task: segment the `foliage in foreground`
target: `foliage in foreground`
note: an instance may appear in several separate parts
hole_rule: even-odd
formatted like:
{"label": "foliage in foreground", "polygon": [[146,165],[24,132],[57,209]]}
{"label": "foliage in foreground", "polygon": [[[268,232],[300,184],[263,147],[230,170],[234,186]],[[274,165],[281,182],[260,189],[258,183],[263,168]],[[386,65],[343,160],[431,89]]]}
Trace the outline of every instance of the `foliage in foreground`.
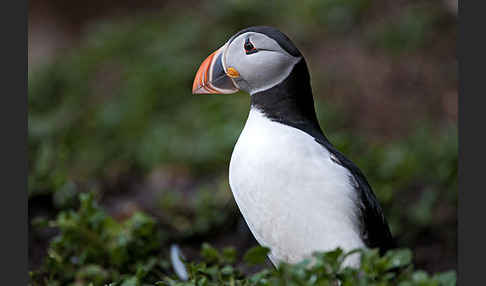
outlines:
{"label": "foliage in foreground", "polygon": [[[313,254],[313,260],[308,259],[296,264],[281,264],[278,269],[265,269],[255,274],[245,276],[239,270],[234,268],[230,263],[222,263],[217,261],[224,261],[218,251],[204,244],[202,254],[204,262],[189,264],[190,274],[190,280],[185,282],[176,281],[167,277],[156,285],[182,286],[197,285],[337,285],[338,281],[343,285],[397,285],[401,286],[416,285],[455,285],[455,273],[451,271],[431,276],[422,270],[414,271],[411,261],[412,257],[410,250],[393,250],[380,257],[377,250],[356,250],[345,254],[340,248],[327,252],[317,252]],[[256,247],[249,250],[244,257],[244,264],[264,263],[268,249],[262,247]],[[361,252],[361,267],[357,269],[341,266],[347,256]]]}
{"label": "foliage in foreground", "polygon": [[381,258],[376,250],[355,250],[361,254],[361,265],[359,269],[343,267],[342,263],[346,256],[355,252],[345,253],[339,249],[323,253],[315,253],[313,263],[309,259],[295,265],[283,264],[277,269],[267,268],[252,274],[246,274],[242,269],[257,265],[263,266],[269,249],[260,247],[252,248],[246,253],[241,261],[237,260],[237,252],[231,248],[225,248],[221,253],[207,244],[203,244],[199,261],[186,263],[189,273],[189,281],[180,281],[175,274],[165,252],[170,236],[159,229],[154,219],[144,213],[136,213],[123,222],[118,222],[104,212],[91,194],[84,193],[79,196],[80,206],[77,211],[71,210],[60,212],[55,221],[44,224],[38,220],[39,226],[48,226],[57,228],[60,232],[50,243],[48,254],[40,270],[31,273],[31,285],[108,285],[116,286],[143,285],[164,285],[173,286],[196,285],[337,285],[336,280],[341,281],[341,285],[455,285],[455,275],[454,271],[432,275],[413,268],[411,251],[407,250],[398,250],[390,251]]}

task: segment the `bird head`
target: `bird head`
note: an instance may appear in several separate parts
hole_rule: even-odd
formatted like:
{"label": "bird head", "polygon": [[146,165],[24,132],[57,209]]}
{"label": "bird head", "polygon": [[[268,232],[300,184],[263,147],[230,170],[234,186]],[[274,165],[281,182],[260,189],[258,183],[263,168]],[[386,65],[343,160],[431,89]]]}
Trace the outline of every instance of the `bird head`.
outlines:
{"label": "bird head", "polygon": [[203,61],[196,74],[193,85],[193,94],[230,94],[242,90],[250,94],[254,94],[271,88],[279,84],[287,78],[297,63],[302,59],[302,55],[288,37],[278,30],[272,27],[262,26],[257,26],[244,29],[234,35],[221,47]]}

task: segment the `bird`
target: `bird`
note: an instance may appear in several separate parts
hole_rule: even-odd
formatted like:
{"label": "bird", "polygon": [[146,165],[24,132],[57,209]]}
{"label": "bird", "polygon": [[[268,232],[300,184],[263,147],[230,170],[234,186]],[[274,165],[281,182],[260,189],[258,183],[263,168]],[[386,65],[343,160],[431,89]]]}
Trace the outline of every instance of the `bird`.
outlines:
{"label": "bird", "polygon": [[[229,166],[229,183],[235,201],[251,232],[259,244],[270,249],[268,256],[275,267],[281,263],[297,263],[312,256],[315,251],[330,251],[339,247],[346,252],[359,248],[378,249],[382,254],[396,246],[388,224],[381,207],[363,172],[328,140],[320,126],[316,115],[309,71],[303,55],[286,35],[276,28],[268,26],[255,26],[246,28],[236,33],[222,46],[206,58],[197,70],[192,89],[192,94],[231,94],[242,90],[250,95],[250,108],[247,120],[234,147]],[[360,267],[360,253],[346,257],[344,266]]]}

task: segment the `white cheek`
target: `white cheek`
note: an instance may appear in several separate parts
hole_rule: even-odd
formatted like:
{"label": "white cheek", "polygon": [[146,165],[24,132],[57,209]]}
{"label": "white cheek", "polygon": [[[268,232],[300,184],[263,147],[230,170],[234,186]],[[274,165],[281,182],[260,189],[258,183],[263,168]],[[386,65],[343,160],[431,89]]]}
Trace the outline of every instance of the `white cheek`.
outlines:
{"label": "white cheek", "polygon": [[300,59],[279,52],[265,51],[261,51],[248,58],[249,63],[242,67],[241,74],[248,82],[252,89],[251,88],[250,95],[260,91],[268,89],[282,82],[290,73],[295,65]]}
{"label": "white cheek", "polygon": [[233,67],[239,72],[240,76],[249,86],[247,91],[252,94],[268,89],[282,82],[290,73],[295,65],[300,59],[280,52],[270,51],[260,51],[255,54],[247,55],[243,52],[235,52],[237,55],[227,62],[228,67]]}

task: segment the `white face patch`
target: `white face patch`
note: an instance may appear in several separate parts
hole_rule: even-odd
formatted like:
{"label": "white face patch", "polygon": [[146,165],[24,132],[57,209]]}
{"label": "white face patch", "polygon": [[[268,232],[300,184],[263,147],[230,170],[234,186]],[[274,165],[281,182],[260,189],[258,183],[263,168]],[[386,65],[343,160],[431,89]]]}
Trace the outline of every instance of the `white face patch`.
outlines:
{"label": "white face patch", "polygon": [[[233,79],[238,88],[252,94],[268,89],[282,82],[290,73],[295,65],[301,58],[292,56],[283,49],[280,46],[275,40],[263,34],[254,32],[248,32],[238,36],[227,46],[223,56],[223,60],[225,71],[230,67],[238,71],[239,77]],[[244,46],[247,38],[258,52],[247,54]]]}

